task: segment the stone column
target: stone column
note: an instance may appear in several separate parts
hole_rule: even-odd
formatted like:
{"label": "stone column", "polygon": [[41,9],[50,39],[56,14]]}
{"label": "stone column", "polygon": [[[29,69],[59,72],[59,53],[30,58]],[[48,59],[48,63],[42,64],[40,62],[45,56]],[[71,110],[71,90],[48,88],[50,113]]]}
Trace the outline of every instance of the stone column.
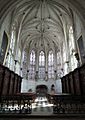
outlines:
{"label": "stone column", "polygon": [[48,78],[48,55],[46,51],[45,58],[45,79],[47,82]]}
{"label": "stone column", "polygon": [[39,53],[40,52],[36,51],[36,71],[38,71],[39,67]]}
{"label": "stone column", "polygon": [[45,71],[45,79],[47,82],[48,78],[48,71]]}
{"label": "stone column", "polygon": [[17,31],[19,32],[17,32],[17,36],[16,49],[15,54],[15,58],[16,60],[18,56],[17,52],[18,53],[19,44],[20,38],[20,34],[22,29],[22,25],[25,15],[23,12],[22,17],[19,24]]}
{"label": "stone column", "polygon": [[28,81],[29,79],[29,74],[30,62],[30,51],[28,51],[28,55],[27,62],[28,60],[27,65],[27,69]]}
{"label": "stone column", "polygon": [[21,55],[20,66],[20,75],[22,78],[22,74],[23,62],[23,50],[24,52],[23,48],[21,51]]}
{"label": "stone column", "polygon": [[57,68],[57,51],[55,50],[54,54],[53,52],[54,58],[54,69],[56,72]]}
{"label": "stone column", "polygon": [[77,38],[78,40],[77,35],[75,27],[76,28],[75,18],[74,20],[74,15],[72,13],[73,16],[72,21],[73,25],[72,23],[73,31],[74,43],[74,55],[78,63],[77,62],[77,67],[81,66],[80,65],[80,60],[78,51],[77,40]]}
{"label": "stone column", "polygon": [[18,61],[17,60],[13,60],[15,61],[14,67],[14,71],[16,74],[16,65]]}
{"label": "stone column", "polygon": [[28,78],[29,72],[28,64],[29,66],[30,64],[30,54],[28,50],[27,52],[27,70],[26,77],[27,81],[29,77]]}
{"label": "stone column", "polygon": [[45,58],[45,70],[47,73],[48,69],[48,55],[46,51]]}
{"label": "stone column", "polygon": [[70,71],[69,62],[69,57],[70,57],[69,53],[69,49],[68,38],[68,34],[67,25],[65,23],[64,28],[64,32],[65,40],[65,44],[66,50],[65,48],[66,52],[66,57],[67,69],[67,73],[71,72]]}
{"label": "stone column", "polygon": [[64,45],[61,45],[60,48],[61,60],[61,70],[63,67],[63,55],[62,46]]}
{"label": "stone column", "polygon": [[57,77],[57,51],[56,49],[53,55],[54,55],[54,74],[55,78],[54,78],[56,81]]}
{"label": "stone column", "polygon": [[36,69],[35,74],[36,72],[35,76],[35,80],[38,80],[38,76],[39,66],[39,51],[37,50],[35,54],[36,54],[36,62],[35,71]]}

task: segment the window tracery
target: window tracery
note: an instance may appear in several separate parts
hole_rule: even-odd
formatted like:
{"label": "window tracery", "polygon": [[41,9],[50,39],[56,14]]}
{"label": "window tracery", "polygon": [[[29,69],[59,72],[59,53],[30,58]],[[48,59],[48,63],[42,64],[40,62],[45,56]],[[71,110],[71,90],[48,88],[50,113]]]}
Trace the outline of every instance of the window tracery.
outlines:
{"label": "window tracery", "polygon": [[50,52],[49,50],[48,59],[48,78],[54,78],[54,57],[52,49]]}
{"label": "window tracery", "polygon": [[10,68],[10,70],[13,70],[14,72],[14,64],[15,66],[14,57],[14,52],[16,39],[16,35],[15,34],[16,32],[13,28],[11,34],[11,39],[8,53],[7,60],[6,59],[7,63],[6,61],[6,66]]}
{"label": "window tracery", "polygon": [[61,76],[61,52],[59,50],[57,53],[57,77],[60,78]]}
{"label": "window tracery", "polygon": [[14,53],[15,43],[15,32],[16,31],[12,30],[11,37],[10,48],[12,52],[12,55]]}
{"label": "window tracery", "polygon": [[39,78],[41,79],[45,79],[45,54],[42,50],[39,55]]}
{"label": "window tracery", "polygon": [[30,80],[34,80],[35,78],[35,52],[36,51],[32,50],[30,56],[30,61],[29,74],[29,78]]}
{"label": "window tracery", "polygon": [[23,56],[23,65],[22,74],[23,78],[26,78],[27,70],[27,53],[24,49]]}

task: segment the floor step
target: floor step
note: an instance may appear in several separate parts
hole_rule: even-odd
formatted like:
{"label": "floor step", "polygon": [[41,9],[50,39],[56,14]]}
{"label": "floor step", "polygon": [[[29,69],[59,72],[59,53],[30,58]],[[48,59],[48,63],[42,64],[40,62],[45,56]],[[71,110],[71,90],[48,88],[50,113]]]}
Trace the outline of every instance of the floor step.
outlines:
{"label": "floor step", "polygon": [[38,120],[36,119],[41,120],[85,120],[85,114],[62,114],[48,115],[33,115],[29,114],[31,115],[27,114],[0,114],[0,120],[33,120],[31,119]]}

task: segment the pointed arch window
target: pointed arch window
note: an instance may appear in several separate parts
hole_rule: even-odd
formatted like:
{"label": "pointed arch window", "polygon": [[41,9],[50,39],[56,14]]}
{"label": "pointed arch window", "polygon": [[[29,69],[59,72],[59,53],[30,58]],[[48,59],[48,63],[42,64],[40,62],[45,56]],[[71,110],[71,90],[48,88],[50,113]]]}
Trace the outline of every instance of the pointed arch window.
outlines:
{"label": "pointed arch window", "polygon": [[29,78],[30,80],[34,80],[35,78],[35,52],[36,51],[32,50],[30,56],[30,63],[29,74]]}
{"label": "pointed arch window", "polygon": [[26,78],[27,68],[27,54],[26,50],[24,50],[23,55],[23,64],[22,75],[25,79]]}
{"label": "pointed arch window", "polygon": [[70,26],[69,31],[69,42],[70,54],[71,54],[74,49],[74,39],[73,30],[72,26]]}
{"label": "pointed arch window", "polygon": [[[61,73],[61,54],[60,49],[57,53],[57,78],[60,78],[62,74]],[[64,55],[63,59],[65,62],[65,57],[66,53],[65,55],[65,49],[64,52],[63,57]]]}
{"label": "pointed arch window", "polygon": [[17,60],[18,59],[17,63],[16,64],[16,73],[19,74],[20,74],[20,63],[21,55],[21,51],[19,47],[18,51],[17,55],[18,54]]}
{"label": "pointed arch window", "polygon": [[39,78],[41,79],[45,79],[45,54],[42,50],[39,55]]}
{"label": "pointed arch window", "polygon": [[50,50],[48,56],[48,78],[54,78],[54,57],[53,52],[54,51]]}
{"label": "pointed arch window", "polygon": [[15,39],[16,35],[15,34],[15,30],[12,30],[11,35],[11,37],[10,48],[12,52],[12,55],[14,53],[15,43]]}
{"label": "pointed arch window", "polygon": [[10,68],[10,69],[14,71],[14,63],[15,65],[14,58],[14,52],[15,46],[16,36],[16,32],[12,27],[11,38],[8,54],[9,53],[6,60],[6,66]]}
{"label": "pointed arch window", "polygon": [[8,44],[8,37],[5,31],[4,31],[3,35],[2,42],[0,50],[0,63],[3,64],[5,57],[6,52]]}

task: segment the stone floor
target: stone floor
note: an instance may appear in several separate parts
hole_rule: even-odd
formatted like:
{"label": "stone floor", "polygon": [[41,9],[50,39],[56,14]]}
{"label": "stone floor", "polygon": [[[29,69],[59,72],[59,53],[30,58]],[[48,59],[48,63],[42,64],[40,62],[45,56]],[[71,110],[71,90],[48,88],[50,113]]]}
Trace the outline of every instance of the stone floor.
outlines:
{"label": "stone floor", "polygon": [[53,108],[52,110],[53,104],[51,104],[48,102],[46,97],[38,97],[34,100],[36,101],[32,104],[32,114],[27,115],[25,116],[26,115],[21,115],[12,117],[11,115],[11,117],[9,116],[2,118],[4,117],[0,117],[0,120],[85,120],[85,117],[77,116],[79,117],[73,117],[68,115],[62,116],[64,115],[58,116],[60,115],[53,115]]}
{"label": "stone floor", "polygon": [[54,118],[56,119],[52,118],[54,119],[50,118],[22,118],[24,119],[20,118],[0,118],[0,120],[85,120],[85,118]]}
{"label": "stone floor", "polygon": [[51,104],[48,102],[46,97],[38,97],[35,99],[35,103],[32,104],[32,114],[35,115],[49,115],[53,114],[53,109],[52,108],[53,104]]}

